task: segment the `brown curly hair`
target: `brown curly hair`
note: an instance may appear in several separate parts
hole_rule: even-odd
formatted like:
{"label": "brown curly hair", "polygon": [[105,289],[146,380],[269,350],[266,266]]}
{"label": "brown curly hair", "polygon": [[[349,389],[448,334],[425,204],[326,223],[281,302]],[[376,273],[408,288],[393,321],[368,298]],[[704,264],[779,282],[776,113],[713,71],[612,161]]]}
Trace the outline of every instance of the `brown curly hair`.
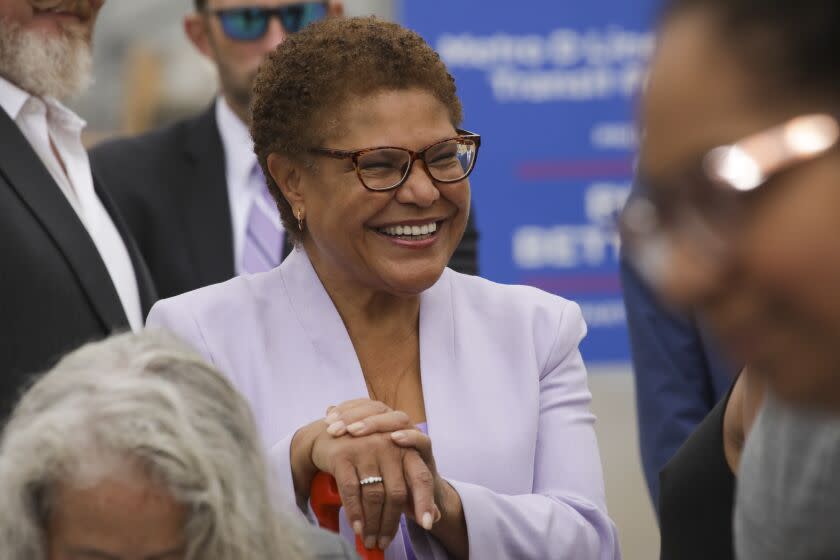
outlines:
{"label": "brown curly hair", "polygon": [[256,79],[252,98],[250,131],[254,141],[254,149],[267,180],[270,192],[277,202],[283,224],[292,241],[299,243],[302,239],[293,210],[268,172],[267,158],[270,153],[278,153],[309,165],[314,163],[304,156],[309,150],[322,144],[328,132],[340,125],[342,104],[352,97],[370,95],[381,91],[418,88],[433,94],[448,110],[452,124],[457,127],[462,121],[462,107],[456,93],[455,82],[437,53],[416,33],[397,24],[384,21],[374,17],[328,18],[315,23],[289,37],[268,56],[261,66]]}

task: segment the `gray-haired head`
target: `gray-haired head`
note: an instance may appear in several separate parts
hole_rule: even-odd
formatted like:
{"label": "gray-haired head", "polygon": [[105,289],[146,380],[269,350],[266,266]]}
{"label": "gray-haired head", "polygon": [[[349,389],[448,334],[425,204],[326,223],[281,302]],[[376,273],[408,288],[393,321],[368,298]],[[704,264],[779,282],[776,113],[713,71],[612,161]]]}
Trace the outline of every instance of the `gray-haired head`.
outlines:
{"label": "gray-haired head", "polygon": [[46,524],[50,516],[51,492],[58,484],[90,483],[97,477],[120,475],[111,471],[131,462],[157,481],[188,511],[185,532],[188,559],[238,560],[267,560],[304,558],[303,545],[297,538],[298,520],[282,511],[278,497],[268,488],[268,469],[248,405],[224,377],[187,348],[160,332],[121,335],[86,346],[68,355],[26,392],[6,426],[0,447],[0,549],[5,560],[45,560]]}

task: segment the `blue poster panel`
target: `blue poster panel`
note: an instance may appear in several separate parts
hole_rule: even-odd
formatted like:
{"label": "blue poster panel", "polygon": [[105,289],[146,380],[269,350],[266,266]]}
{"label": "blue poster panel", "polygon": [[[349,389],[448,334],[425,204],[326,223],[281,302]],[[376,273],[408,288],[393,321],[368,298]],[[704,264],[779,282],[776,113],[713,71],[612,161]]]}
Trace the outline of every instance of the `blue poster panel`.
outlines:
{"label": "blue poster panel", "polygon": [[472,179],[473,207],[481,235],[480,262],[482,276],[499,282],[529,284],[580,303],[590,331],[581,348],[588,362],[616,362],[629,360],[625,318],[617,270],[619,242],[613,222],[630,189],[637,137],[633,111],[653,48],[653,0],[589,0],[583,3],[554,0],[486,1],[402,0],[402,23],[420,33],[441,55],[456,79],[465,114],[464,127],[482,134],[482,150]]}

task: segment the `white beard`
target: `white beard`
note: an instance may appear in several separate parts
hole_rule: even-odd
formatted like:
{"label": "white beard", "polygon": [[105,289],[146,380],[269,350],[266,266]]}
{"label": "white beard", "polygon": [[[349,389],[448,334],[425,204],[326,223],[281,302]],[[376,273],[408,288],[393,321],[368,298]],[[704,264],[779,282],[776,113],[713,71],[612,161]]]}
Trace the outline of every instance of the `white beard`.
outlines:
{"label": "white beard", "polygon": [[92,82],[92,57],[90,40],[83,31],[72,28],[65,28],[59,36],[47,36],[37,31],[24,31],[19,24],[0,18],[0,74],[20,88],[36,96],[50,96],[60,99],[68,99],[80,95]]}

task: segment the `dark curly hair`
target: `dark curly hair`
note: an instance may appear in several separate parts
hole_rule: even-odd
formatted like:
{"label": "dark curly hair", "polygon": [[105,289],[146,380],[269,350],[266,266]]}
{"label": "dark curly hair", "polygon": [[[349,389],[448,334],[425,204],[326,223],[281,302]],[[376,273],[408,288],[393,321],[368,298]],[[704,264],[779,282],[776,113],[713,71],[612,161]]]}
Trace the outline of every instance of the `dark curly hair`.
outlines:
{"label": "dark curly hair", "polygon": [[797,96],[812,96],[835,99],[840,102],[840,10],[840,0],[669,0],[665,6],[664,15],[665,19],[687,11],[697,9],[709,13],[719,25],[720,39],[735,47],[733,51],[745,68],[755,71],[761,78],[761,86],[771,86],[766,95]]}
{"label": "dark curly hair", "polygon": [[309,165],[314,164],[304,156],[309,150],[322,144],[328,131],[340,126],[341,115],[337,113],[346,99],[389,90],[419,88],[432,94],[447,108],[454,127],[462,121],[462,107],[456,93],[455,82],[437,53],[417,34],[399,25],[371,17],[359,18],[327,18],[289,36],[261,65],[255,84],[251,107],[251,134],[254,140],[254,150],[267,178],[270,190],[277,203],[284,226],[293,241],[300,242],[301,237],[293,211],[268,172],[267,158],[270,153],[282,154]]}

